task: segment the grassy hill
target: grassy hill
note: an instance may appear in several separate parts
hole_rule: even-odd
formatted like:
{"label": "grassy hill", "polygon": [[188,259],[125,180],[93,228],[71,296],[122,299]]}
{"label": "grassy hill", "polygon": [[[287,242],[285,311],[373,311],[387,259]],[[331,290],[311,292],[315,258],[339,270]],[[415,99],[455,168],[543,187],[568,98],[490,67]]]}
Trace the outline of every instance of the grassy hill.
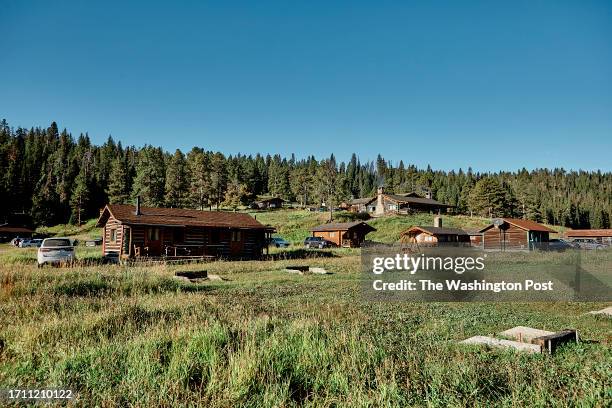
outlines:
{"label": "grassy hill", "polygon": [[101,237],[101,229],[96,227],[96,223],[97,219],[89,219],[87,222],[80,226],[69,224],[61,224],[50,227],[38,227],[36,230],[37,233],[47,236],[64,236],[76,238],[82,241],[88,239]]}
{"label": "grassy hill", "polygon": [[[301,243],[310,233],[310,228],[327,222],[329,218],[329,213],[315,212],[291,209],[281,209],[268,211],[247,211],[262,224],[274,226],[278,235],[295,244]],[[417,213],[419,214],[388,216],[372,219],[365,221],[378,230],[368,235],[368,239],[381,242],[390,243],[398,240],[401,232],[413,225],[432,226],[435,215],[426,213]],[[96,219],[91,219],[81,226],[77,226],[69,224],[63,224],[51,227],[41,227],[37,229],[38,233],[54,236],[68,236],[76,238],[82,241],[102,235],[100,229],[95,227]],[[471,217],[463,215],[442,215],[443,226],[471,230],[483,227],[490,223],[490,219],[481,217]],[[344,222],[356,220],[356,213],[338,212],[333,214],[335,222]],[[548,225],[552,228],[560,231],[564,228]]]}
{"label": "grassy hill", "polygon": [[[293,243],[299,243],[310,234],[309,229],[326,222],[329,218],[329,213],[310,212],[303,210],[275,210],[277,211],[257,212],[250,213],[259,221],[277,228],[277,234]],[[433,225],[434,215],[430,214],[415,214],[411,215],[386,216],[369,220],[366,222],[378,230],[369,234],[367,239],[388,243],[397,241],[401,232],[411,226],[418,225]],[[489,219],[478,217],[442,215],[444,226],[468,229],[474,229],[485,226],[489,223]],[[350,221],[354,219],[354,214],[340,212],[335,214],[334,219],[339,222]]]}

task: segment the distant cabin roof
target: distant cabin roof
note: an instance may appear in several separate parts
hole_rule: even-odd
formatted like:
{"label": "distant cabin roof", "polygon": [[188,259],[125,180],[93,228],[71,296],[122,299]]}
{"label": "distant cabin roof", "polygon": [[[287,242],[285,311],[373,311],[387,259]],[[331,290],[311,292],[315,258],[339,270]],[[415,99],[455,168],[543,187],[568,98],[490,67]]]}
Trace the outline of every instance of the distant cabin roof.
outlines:
{"label": "distant cabin roof", "polygon": [[284,202],[285,200],[279,197],[264,197],[266,198],[261,198],[255,201],[259,203],[274,201],[282,201]]}
{"label": "distant cabin roof", "polygon": [[407,196],[402,195],[384,194],[384,196],[396,202],[403,203],[407,203],[433,205],[443,207],[454,207],[451,205],[442,203],[436,200],[428,198],[420,197],[416,197],[411,194]]}
{"label": "distant cabin roof", "polygon": [[360,221],[354,221],[356,222],[334,223],[330,223],[317,226],[311,229],[311,231],[346,231],[353,228],[358,227],[358,226],[364,228],[369,229],[369,231],[375,231],[376,229],[364,222]]}
{"label": "distant cabin roof", "polygon": [[[529,220],[509,218],[500,218],[505,222],[527,231],[532,231],[549,232],[556,233],[556,231],[543,225],[533,221]],[[490,224],[479,231],[483,232],[493,227],[495,224]]]}
{"label": "distant cabin roof", "polygon": [[409,228],[401,233],[401,235],[406,235],[412,232],[419,231],[427,233],[431,235],[458,235],[465,236],[469,235],[465,230],[456,228],[437,227],[423,226],[414,226]]}
{"label": "distant cabin roof", "polygon": [[570,237],[612,237],[612,229],[582,229],[580,230],[569,230],[565,232],[565,236]]}
{"label": "distant cabin roof", "polygon": [[190,226],[199,227],[222,227],[246,229],[273,229],[265,226],[246,213],[217,211],[205,211],[190,209],[166,208],[141,207],[141,215],[135,215],[135,206],[131,205],[109,204],[103,210],[97,223],[98,228],[104,226],[111,215],[123,224],[142,225],[177,226],[178,227]]}
{"label": "distant cabin roof", "polygon": [[9,233],[33,233],[34,231],[35,230],[26,227],[20,226],[0,225],[0,232]]}
{"label": "distant cabin roof", "polygon": [[364,198],[360,198],[354,199],[349,201],[349,204],[354,205],[367,204],[376,199],[376,197],[366,197]]}

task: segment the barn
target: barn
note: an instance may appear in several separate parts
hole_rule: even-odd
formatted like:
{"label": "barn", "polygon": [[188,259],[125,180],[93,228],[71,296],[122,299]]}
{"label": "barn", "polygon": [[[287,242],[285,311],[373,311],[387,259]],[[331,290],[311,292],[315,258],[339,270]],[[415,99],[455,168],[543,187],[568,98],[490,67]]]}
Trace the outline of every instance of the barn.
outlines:
{"label": "barn", "polygon": [[338,246],[347,247],[360,247],[368,233],[377,230],[363,221],[356,221],[355,222],[337,223],[329,223],[318,226],[311,229],[312,235],[314,237],[321,237],[328,241],[333,243]]}
{"label": "barn", "polygon": [[263,225],[246,213],[214,211],[202,211],[190,209],[162,208],[141,207],[138,199],[136,205],[109,204],[103,209],[96,225],[103,229],[103,252],[106,257],[135,258],[143,257],[150,258],[188,258],[199,257],[233,259],[258,259],[267,247],[267,241],[274,229]]}
{"label": "barn", "polygon": [[540,244],[548,242],[550,233],[555,233],[557,232],[545,226],[533,221],[520,219],[506,218],[493,219],[493,223],[478,231],[482,234],[481,242],[484,249],[507,250],[524,250],[537,249]]}
{"label": "barn", "polygon": [[451,245],[470,245],[470,235],[464,230],[457,228],[446,228],[442,226],[442,219],[439,217],[435,217],[434,222],[434,226],[413,226],[404,231],[400,235],[400,241],[406,243],[414,243],[433,246],[436,246],[440,244]]}

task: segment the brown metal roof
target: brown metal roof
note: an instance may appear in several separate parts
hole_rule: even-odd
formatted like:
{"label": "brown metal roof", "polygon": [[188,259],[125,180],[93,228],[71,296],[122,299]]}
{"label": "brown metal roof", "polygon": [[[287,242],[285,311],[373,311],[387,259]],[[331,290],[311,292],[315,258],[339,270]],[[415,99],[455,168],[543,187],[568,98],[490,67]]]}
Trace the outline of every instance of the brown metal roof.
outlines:
{"label": "brown metal roof", "polygon": [[371,231],[375,231],[376,229],[364,222],[360,221],[354,221],[356,222],[336,223],[330,223],[317,226],[311,229],[311,231],[346,231],[350,229],[354,228],[358,226],[365,227]]}
{"label": "brown metal roof", "polygon": [[417,204],[422,204],[443,207],[454,207],[451,205],[442,203],[435,200],[427,198],[410,196],[396,195],[384,194],[384,196],[392,200],[400,203]]}
{"label": "brown metal roof", "polygon": [[[536,222],[529,220],[509,218],[500,218],[505,222],[527,231],[532,231],[549,232],[556,233],[556,231]],[[493,226],[493,224],[488,226],[481,229],[480,232],[487,230]]]}
{"label": "brown metal roof", "polygon": [[612,237],[612,229],[583,229],[581,230],[570,230],[566,231],[564,235],[568,237]]}
{"label": "brown metal roof", "polygon": [[466,231],[456,228],[437,227],[421,226],[413,226],[402,232],[401,235],[406,235],[414,231],[419,231],[427,233],[431,235],[454,235],[465,236],[470,235]]}
{"label": "brown metal roof", "polygon": [[349,204],[354,205],[367,204],[375,200],[377,198],[375,197],[364,197],[366,198],[362,198],[354,199],[349,201]]}
{"label": "brown metal roof", "polygon": [[105,224],[110,214],[119,221],[125,224],[146,225],[175,226],[218,227],[224,227],[246,229],[273,229],[265,226],[246,213],[217,211],[204,211],[189,209],[163,208],[141,207],[141,215],[135,215],[135,206],[131,205],[108,204],[104,209],[98,221],[97,226],[101,227]]}
{"label": "brown metal roof", "polygon": [[18,227],[4,226],[0,226],[0,233],[32,233],[35,231],[31,229],[26,227]]}

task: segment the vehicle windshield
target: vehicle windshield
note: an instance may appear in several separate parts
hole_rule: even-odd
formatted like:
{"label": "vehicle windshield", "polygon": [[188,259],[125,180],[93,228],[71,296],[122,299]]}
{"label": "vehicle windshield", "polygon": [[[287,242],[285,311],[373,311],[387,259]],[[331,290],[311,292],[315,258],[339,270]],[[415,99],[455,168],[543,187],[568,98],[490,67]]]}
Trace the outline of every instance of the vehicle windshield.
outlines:
{"label": "vehicle windshield", "polygon": [[71,246],[70,240],[66,239],[49,239],[44,242],[44,246],[47,247],[62,247]]}

